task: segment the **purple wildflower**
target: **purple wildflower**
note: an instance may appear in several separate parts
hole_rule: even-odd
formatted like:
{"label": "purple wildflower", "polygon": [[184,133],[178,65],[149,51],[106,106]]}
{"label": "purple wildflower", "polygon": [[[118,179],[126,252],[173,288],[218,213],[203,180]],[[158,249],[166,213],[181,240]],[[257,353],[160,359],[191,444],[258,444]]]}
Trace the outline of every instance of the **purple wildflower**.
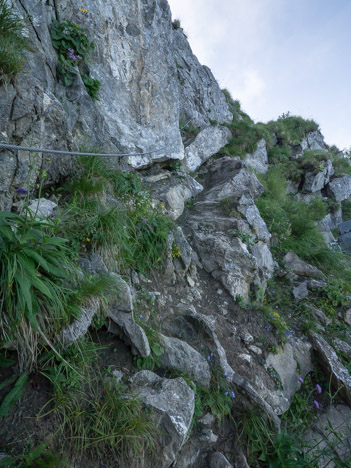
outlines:
{"label": "purple wildflower", "polygon": [[323,393],[322,392],[322,389],[320,385],[318,384],[317,383],[316,387],[319,394]]}
{"label": "purple wildflower", "polygon": [[141,221],[146,224],[147,222],[147,218],[141,218]]}
{"label": "purple wildflower", "polygon": [[141,315],[140,313],[139,318],[142,319],[143,317],[142,313]]}
{"label": "purple wildflower", "polygon": [[211,352],[210,355],[212,357],[215,355]]}
{"label": "purple wildflower", "polygon": [[234,400],[235,397],[235,394],[232,390],[231,395],[231,396]]}
{"label": "purple wildflower", "polygon": [[298,376],[298,380],[303,384],[304,383],[304,379],[302,377]]}
{"label": "purple wildflower", "polygon": [[218,385],[217,388],[220,389],[220,385]]}
{"label": "purple wildflower", "polygon": [[313,401],[317,409],[319,409],[320,408],[319,403],[315,400]]}
{"label": "purple wildflower", "polygon": [[165,214],[168,215],[169,213],[169,211],[167,210],[165,210]]}
{"label": "purple wildflower", "polygon": [[153,231],[153,227],[150,225],[148,225],[149,230],[152,231]]}
{"label": "purple wildflower", "polygon": [[17,194],[22,195],[26,195],[28,194],[28,190],[27,190],[23,188],[17,188],[16,191]]}
{"label": "purple wildflower", "polygon": [[230,377],[228,375],[226,378],[226,381],[229,381],[230,379]]}
{"label": "purple wildflower", "polygon": [[227,373],[225,371],[223,375],[225,376],[223,377],[227,377]]}
{"label": "purple wildflower", "polygon": [[229,392],[227,391],[226,390],[225,394],[227,397]]}
{"label": "purple wildflower", "polygon": [[209,355],[207,358],[208,362],[211,358]]}

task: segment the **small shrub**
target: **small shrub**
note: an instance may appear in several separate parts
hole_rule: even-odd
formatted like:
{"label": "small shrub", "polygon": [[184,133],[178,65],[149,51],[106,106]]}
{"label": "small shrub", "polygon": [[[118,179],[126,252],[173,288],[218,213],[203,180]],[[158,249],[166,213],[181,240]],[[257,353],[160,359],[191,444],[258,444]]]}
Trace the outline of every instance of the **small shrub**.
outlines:
{"label": "small shrub", "polygon": [[23,70],[26,58],[25,57],[25,51],[29,48],[27,39],[25,38],[23,34],[25,26],[23,21],[15,11],[13,5],[10,5],[7,0],[0,0],[0,84],[3,79],[6,76],[10,78],[19,72]]}
{"label": "small shrub", "polygon": [[50,33],[53,46],[58,54],[58,71],[66,87],[71,86],[76,75],[81,74],[82,79],[88,93],[93,99],[98,99],[98,93],[101,83],[96,79],[91,78],[85,71],[87,67],[86,63],[90,53],[94,49],[94,45],[88,38],[88,30],[67,20],[61,22],[53,19],[50,29]]}

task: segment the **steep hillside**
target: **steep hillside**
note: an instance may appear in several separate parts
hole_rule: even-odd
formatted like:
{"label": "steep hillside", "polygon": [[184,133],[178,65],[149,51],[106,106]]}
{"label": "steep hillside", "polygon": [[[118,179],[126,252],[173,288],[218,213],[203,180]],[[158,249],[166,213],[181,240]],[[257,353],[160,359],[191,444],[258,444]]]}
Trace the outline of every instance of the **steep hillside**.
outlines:
{"label": "steep hillside", "polygon": [[57,468],[134,467],[152,468],[351,467],[351,275],[350,270],[351,166],[348,156],[327,145],[317,123],[288,113],[266,124],[254,123],[227,90],[221,91],[210,70],[197,61],[177,20],[173,22],[167,0],[94,1],[84,8],[71,1],[0,0],[0,419],[0,466]]}

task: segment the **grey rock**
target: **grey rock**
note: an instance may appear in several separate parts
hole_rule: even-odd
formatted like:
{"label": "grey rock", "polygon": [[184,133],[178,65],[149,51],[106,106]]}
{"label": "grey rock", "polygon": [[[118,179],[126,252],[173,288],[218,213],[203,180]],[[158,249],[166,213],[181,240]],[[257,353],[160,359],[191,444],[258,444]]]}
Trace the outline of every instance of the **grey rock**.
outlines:
{"label": "grey rock", "polygon": [[319,335],[313,332],[311,336],[313,346],[320,358],[321,365],[325,367],[328,373],[330,373],[332,377],[332,383],[338,390],[340,387],[340,394],[345,399],[348,404],[351,404],[351,377],[346,368],[341,363],[332,347]]}
{"label": "grey rock", "polygon": [[351,327],[351,309],[349,309],[345,311],[344,316],[344,322]]}
{"label": "grey rock", "polygon": [[92,252],[79,259],[78,263],[80,268],[90,275],[98,275],[107,274],[108,270],[102,258],[97,252]]}
{"label": "grey rock", "polygon": [[133,318],[133,314],[123,312],[115,310],[108,310],[108,316],[111,320],[109,321],[108,328],[109,332],[117,335],[129,345],[131,346],[133,354],[138,355],[144,358],[150,355],[150,348],[148,340],[143,328],[136,324]]}
{"label": "grey rock", "polygon": [[327,187],[328,195],[332,198],[338,202],[348,199],[351,195],[351,175],[345,175],[341,177],[335,178],[329,183]]}
{"label": "grey rock", "polygon": [[65,346],[68,346],[75,342],[81,338],[86,335],[94,317],[100,309],[101,303],[97,300],[92,299],[89,301],[89,305],[81,308],[81,312],[80,317],[72,322],[62,333],[62,340]]}
{"label": "grey rock", "polygon": [[[261,216],[259,211],[253,201],[251,197],[244,194],[239,201],[238,211],[245,216],[247,221],[258,239],[263,241],[268,242],[271,237],[271,235],[268,230],[265,222]],[[258,251],[258,246],[255,250]],[[272,261],[273,264],[273,258]]]}
{"label": "grey rock", "polygon": [[194,171],[197,169],[214,154],[216,154],[221,148],[227,144],[231,137],[231,133],[229,129],[225,127],[213,126],[206,128],[199,132],[195,139],[185,150],[185,164],[189,171]]}
{"label": "grey rock", "polygon": [[110,275],[114,279],[116,286],[116,290],[112,293],[108,294],[109,305],[108,303],[109,315],[112,316],[115,311],[132,312],[133,310],[133,295],[130,287],[126,281],[119,275],[115,273],[111,272]]}
{"label": "grey rock", "polygon": [[259,269],[264,272],[264,276],[267,278],[271,278],[273,276],[274,268],[274,262],[273,257],[267,245],[264,242],[260,241],[255,243],[251,250],[252,250],[252,253],[256,259]]}
{"label": "grey rock", "polygon": [[[154,198],[164,200],[169,216],[175,220],[180,217],[184,210],[185,204],[188,200],[197,196],[203,190],[203,186],[197,182],[194,178],[184,172],[179,176],[168,173],[160,173],[163,174],[167,174],[167,177],[162,179],[159,181],[151,183],[151,188]],[[150,181],[150,177],[147,177],[146,180]]]}
{"label": "grey rock", "polygon": [[325,280],[326,278],[324,274],[317,268],[313,266],[308,264],[302,260],[294,253],[289,252],[284,256],[283,261],[286,269],[290,270],[294,273],[302,276],[313,277],[319,279]]}
{"label": "grey rock", "polygon": [[259,173],[266,173],[268,169],[268,158],[266,144],[266,140],[262,139],[258,142],[256,151],[251,154],[245,154],[245,164],[254,170]]}
{"label": "grey rock", "polygon": [[254,174],[250,171],[243,167],[243,164],[240,158],[232,158],[227,157],[219,159],[210,169],[213,175],[212,180],[212,189],[209,190],[206,195],[206,199],[210,201],[215,201],[219,202],[224,199],[230,197],[238,200],[245,194],[251,195],[252,199],[255,199],[263,193],[264,189],[262,185]]}
{"label": "grey rock", "polygon": [[316,280],[309,280],[307,284],[308,289],[313,291],[324,287],[328,284],[327,283],[326,281]]}
{"label": "grey rock", "polygon": [[307,136],[307,140],[308,148],[313,151],[314,150],[318,150],[326,152],[328,151],[328,148],[324,141],[324,138],[320,131],[316,130],[318,131],[310,132]]}
{"label": "grey rock", "polygon": [[261,348],[258,347],[254,345],[250,345],[249,347],[248,345],[248,349],[252,352],[257,355],[262,355],[262,351]]}
{"label": "grey rock", "polygon": [[[300,385],[298,379],[299,376],[303,377],[312,370],[312,347],[310,343],[306,343],[298,339],[293,347],[289,342],[284,346],[283,353],[275,354],[270,353],[267,357],[265,367],[273,367],[279,376],[283,387],[283,392],[276,391],[276,396],[280,398],[280,408],[281,412],[285,412],[289,407],[293,396],[299,387]],[[297,365],[300,369],[300,374],[297,373]]]}
{"label": "grey rock", "polygon": [[241,393],[242,393],[252,402],[260,407],[270,418],[277,429],[279,430],[280,426],[280,421],[279,419],[270,405],[254,387],[243,377],[232,369],[227,360],[226,352],[221,344],[215,331],[215,322],[213,317],[204,315],[199,313],[192,307],[187,308],[184,317],[187,320],[198,323],[200,328],[209,336],[213,342],[215,350],[214,353],[219,362],[223,372],[226,372],[228,379],[237,386]]}
{"label": "grey rock", "polygon": [[141,371],[133,376],[131,382],[136,394],[153,412],[159,433],[159,439],[161,450],[158,454],[158,466],[161,468],[169,467],[175,460],[179,451],[185,442],[190,428],[194,410],[195,395],[193,391],[185,382],[182,378],[178,378],[170,380],[158,376],[150,371]]}
{"label": "grey rock", "polygon": [[309,304],[307,303],[303,305],[307,308],[308,308],[313,318],[321,324],[325,326],[326,326],[330,325],[331,321],[323,312],[323,311],[319,309],[312,304]]}
{"label": "grey rock", "polygon": [[307,434],[305,439],[311,448],[309,452],[312,458],[318,456],[318,462],[320,467],[328,466],[328,468],[334,468],[336,465],[333,460],[336,455],[347,463],[350,455],[351,439],[351,429],[350,425],[351,415],[351,410],[348,406],[342,405],[336,405],[329,408],[325,413],[321,414],[312,428]]}
{"label": "grey rock", "polygon": [[307,286],[308,282],[306,281],[303,282],[298,285],[299,286],[294,287],[292,292],[295,300],[297,302],[301,301],[301,300],[306,298],[308,295],[308,291]]}
{"label": "grey rock", "polygon": [[186,122],[189,118],[194,126],[202,127],[210,125],[210,119],[216,121],[220,124],[232,120],[232,115],[229,111],[228,105],[224,95],[221,91],[209,68],[205,66],[201,66],[199,62],[192,52],[186,37],[181,28],[176,30],[172,31],[172,43],[171,58],[176,65],[176,71],[179,84],[177,88],[179,95],[179,112]]}
{"label": "grey rock", "polygon": [[245,331],[240,334],[241,341],[242,340],[246,345],[253,343],[254,339],[252,335],[246,331]]}
{"label": "grey rock", "polygon": [[196,255],[191,246],[187,240],[181,227],[177,226],[173,232],[174,241],[179,249],[180,253],[180,258],[174,258],[173,261],[178,272],[182,272],[184,273],[188,271],[190,266],[193,261],[196,261]]}
{"label": "grey rock", "polygon": [[54,216],[55,210],[57,208],[57,204],[49,200],[44,198],[39,198],[41,199],[36,199],[31,202],[28,207],[28,209],[31,213],[32,215],[37,217],[40,218],[50,218]]}
{"label": "grey rock", "polygon": [[311,192],[313,193],[322,190],[325,186],[329,182],[330,178],[335,172],[331,161],[327,160],[325,164],[324,170],[316,174],[312,172],[308,172],[303,175],[305,179],[304,184],[302,188],[302,192],[307,193]]}
{"label": "grey rock", "polygon": [[233,467],[222,453],[218,452],[215,452],[209,456],[209,468],[233,468]]}
{"label": "grey rock", "polygon": [[201,433],[198,438],[199,440],[207,443],[208,444],[213,444],[217,442],[218,438],[219,437],[215,434],[214,434],[212,430],[208,428],[206,428],[202,430]]}
{"label": "grey rock", "polygon": [[337,338],[334,338],[332,342],[333,345],[336,350],[346,356],[351,360],[351,347],[348,343]]}
{"label": "grey rock", "polygon": [[215,423],[215,418],[212,413],[206,413],[206,415],[199,420],[199,424],[200,423],[205,426],[210,426]]}
{"label": "grey rock", "polygon": [[173,370],[177,370],[191,376],[195,382],[197,382],[206,387],[210,385],[211,375],[209,365],[204,357],[187,343],[177,338],[167,337],[161,334],[161,340],[165,351],[163,355],[160,356],[160,360],[165,367]]}
{"label": "grey rock", "polygon": [[322,231],[330,231],[337,228],[342,221],[342,212],[341,205],[336,211],[327,215],[318,223]]}

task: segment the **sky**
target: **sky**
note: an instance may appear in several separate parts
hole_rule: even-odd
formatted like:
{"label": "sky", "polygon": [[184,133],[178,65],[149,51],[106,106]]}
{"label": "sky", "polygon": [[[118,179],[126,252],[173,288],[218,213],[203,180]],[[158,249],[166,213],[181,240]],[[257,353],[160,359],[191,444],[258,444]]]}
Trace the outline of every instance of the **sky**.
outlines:
{"label": "sky", "polygon": [[351,0],[168,0],[172,11],[173,19],[179,19],[193,51],[201,63],[210,67],[221,88],[228,88],[234,99],[239,99],[242,109],[256,121],[266,122],[288,112],[307,118],[312,118],[319,124],[327,144],[337,146],[342,149],[351,147]]}

